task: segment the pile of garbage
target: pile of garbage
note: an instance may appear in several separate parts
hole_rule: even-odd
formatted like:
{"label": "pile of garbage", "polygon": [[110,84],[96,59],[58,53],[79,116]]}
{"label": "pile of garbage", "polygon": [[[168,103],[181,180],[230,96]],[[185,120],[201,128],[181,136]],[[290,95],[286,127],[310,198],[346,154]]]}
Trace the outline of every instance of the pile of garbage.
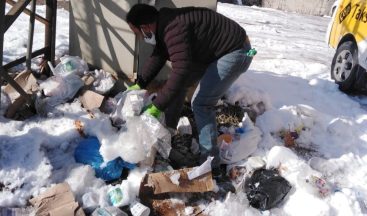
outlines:
{"label": "pile of garbage", "polygon": [[[27,118],[33,113],[45,117],[54,115],[58,105],[78,99],[84,108],[95,118],[93,112],[96,110],[110,116],[106,126],[113,128],[113,133],[107,133],[101,128],[92,129],[81,120],[75,120],[75,128],[83,138],[78,144],[74,152],[75,161],[93,168],[96,177],[102,179],[111,186],[107,193],[110,206],[100,206],[89,196],[83,196],[81,207],[74,197],[69,185],[65,183],[57,184],[29,201],[32,206],[24,209],[0,208],[0,215],[28,215],[32,213],[39,215],[132,215],[136,216],[159,215],[205,215],[205,206],[201,203],[215,199],[223,199],[227,193],[245,192],[251,206],[262,211],[275,207],[282,202],[293,186],[275,169],[265,169],[266,163],[259,157],[252,156],[258,147],[262,133],[254,124],[254,113],[246,112],[237,105],[223,104],[217,107],[218,124],[220,156],[226,177],[214,179],[211,172],[211,156],[203,164],[198,164],[199,146],[192,115],[186,111],[188,115],[181,118],[177,128],[173,131],[166,128],[163,123],[163,119],[158,119],[142,113],[143,108],[151,102],[151,97],[146,90],[134,90],[121,92],[114,96],[110,94],[117,80],[109,73],[102,70],[89,71],[88,65],[78,57],[67,56],[52,70],[54,75],[46,80],[40,82],[29,72],[20,73],[15,79],[27,93],[31,94],[34,103],[20,110],[21,97],[11,86],[7,86],[2,93],[1,109],[6,110],[5,116],[18,120]],[[132,191],[131,182],[126,179],[130,171],[145,166],[148,171],[143,178],[138,191]],[[182,165],[176,161],[185,161]]]}

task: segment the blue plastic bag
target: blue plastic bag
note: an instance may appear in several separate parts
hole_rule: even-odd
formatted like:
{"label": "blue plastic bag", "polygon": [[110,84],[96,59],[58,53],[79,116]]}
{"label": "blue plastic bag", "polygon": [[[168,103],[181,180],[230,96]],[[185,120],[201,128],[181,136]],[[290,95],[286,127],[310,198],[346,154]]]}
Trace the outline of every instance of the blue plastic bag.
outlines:
{"label": "blue plastic bag", "polygon": [[131,169],[135,168],[135,164],[131,164],[122,160],[120,157],[108,162],[105,166],[101,167],[103,163],[103,158],[99,152],[100,146],[99,140],[95,137],[89,137],[89,138],[82,140],[79,144],[75,150],[74,155],[76,162],[92,166],[96,173],[96,177],[101,178],[106,181],[109,181],[117,179],[121,176],[122,171],[124,168]]}

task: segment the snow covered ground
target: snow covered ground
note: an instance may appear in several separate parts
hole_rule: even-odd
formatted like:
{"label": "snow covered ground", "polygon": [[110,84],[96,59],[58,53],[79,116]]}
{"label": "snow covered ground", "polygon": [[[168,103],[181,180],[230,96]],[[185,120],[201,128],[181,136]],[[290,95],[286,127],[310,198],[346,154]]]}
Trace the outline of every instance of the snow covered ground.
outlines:
{"label": "snow covered ground", "polygon": [[[250,68],[230,89],[226,96],[233,102],[238,101],[243,105],[255,105],[262,101],[267,111],[258,117],[255,125],[262,131],[261,141],[254,155],[262,157],[266,162],[268,167],[280,167],[283,175],[294,187],[283,203],[270,211],[262,212],[250,207],[244,193],[230,194],[223,202],[214,201],[208,205],[207,212],[212,215],[367,215],[367,118],[365,106],[367,98],[360,96],[348,96],[339,91],[337,87],[329,77],[330,65],[334,51],[328,48],[324,38],[330,17],[306,16],[269,9],[218,3],[218,11],[236,21],[245,28],[253,45],[258,52]],[[47,118],[35,117],[23,122],[13,121],[0,117],[0,182],[5,185],[0,190],[0,206],[24,206],[29,197],[37,194],[52,184],[67,181],[70,185],[79,202],[88,207],[86,194],[97,199],[100,205],[107,205],[106,193],[109,187],[103,181],[95,178],[92,168],[74,163],[73,152],[80,137],[74,126],[74,120],[81,120],[85,125],[86,132],[92,134],[97,128],[105,129],[109,117],[98,112],[93,120],[77,101],[75,102],[58,106],[56,114]],[[5,63],[25,53],[27,19],[23,16],[5,36]],[[59,9],[57,37],[58,56],[67,52],[68,34],[68,13]],[[300,136],[296,141],[299,146],[312,150],[310,155],[305,156],[299,152],[284,147],[283,140],[278,136],[279,130],[294,130],[301,128]],[[331,193],[325,197],[321,197],[304,182],[309,175],[314,175],[324,178],[330,185]],[[137,169],[128,177],[134,192],[138,187],[138,179],[144,174],[144,170]],[[43,44],[41,40],[43,34],[36,29],[35,49]]]}

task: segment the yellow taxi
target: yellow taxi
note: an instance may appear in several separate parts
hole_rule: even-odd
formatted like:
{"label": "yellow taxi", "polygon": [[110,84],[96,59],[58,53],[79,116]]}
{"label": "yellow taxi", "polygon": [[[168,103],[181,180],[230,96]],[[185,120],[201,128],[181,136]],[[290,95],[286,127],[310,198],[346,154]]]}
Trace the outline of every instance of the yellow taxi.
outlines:
{"label": "yellow taxi", "polygon": [[336,51],[332,61],[331,70],[331,78],[339,85],[339,89],[345,92],[361,89],[367,90],[367,75],[366,71],[367,67],[367,0],[338,0],[336,9],[329,26],[327,37],[327,41],[330,47],[336,49]]}

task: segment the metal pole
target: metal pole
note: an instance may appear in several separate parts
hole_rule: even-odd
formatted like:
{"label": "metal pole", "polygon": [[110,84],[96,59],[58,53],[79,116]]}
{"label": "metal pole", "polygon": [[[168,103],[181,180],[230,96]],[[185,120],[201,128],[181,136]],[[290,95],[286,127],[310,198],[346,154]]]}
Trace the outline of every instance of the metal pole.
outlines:
{"label": "metal pole", "polygon": [[31,104],[32,101],[30,96],[12,79],[4,69],[3,64],[3,46],[4,36],[6,29],[4,18],[5,18],[5,1],[0,1],[0,47],[0,77],[4,78],[8,83],[24,97],[29,104]]}
{"label": "metal pole", "polygon": [[33,43],[34,29],[35,22],[35,18],[36,0],[33,0],[32,3],[31,7],[31,11],[29,23],[29,31],[27,49],[26,65],[26,69],[29,71],[31,71],[31,64]]}
{"label": "metal pole", "polygon": [[[55,0],[46,0],[46,19],[48,20],[49,24],[45,29],[45,47],[47,47],[47,50],[45,54],[45,58],[47,61],[51,61],[52,65],[54,65],[55,57],[55,48],[56,28],[56,21],[57,5],[57,1]],[[46,75],[50,75],[50,70],[48,70]]]}
{"label": "metal pole", "polygon": [[[0,1],[0,75],[4,73],[5,73],[3,67],[3,51],[4,33],[5,35],[4,29],[5,21],[4,23],[5,17],[5,1]],[[3,76],[0,76],[0,90],[3,82],[2,77]],[[1,92],[0,94],[0,107],[1,105]]]}

